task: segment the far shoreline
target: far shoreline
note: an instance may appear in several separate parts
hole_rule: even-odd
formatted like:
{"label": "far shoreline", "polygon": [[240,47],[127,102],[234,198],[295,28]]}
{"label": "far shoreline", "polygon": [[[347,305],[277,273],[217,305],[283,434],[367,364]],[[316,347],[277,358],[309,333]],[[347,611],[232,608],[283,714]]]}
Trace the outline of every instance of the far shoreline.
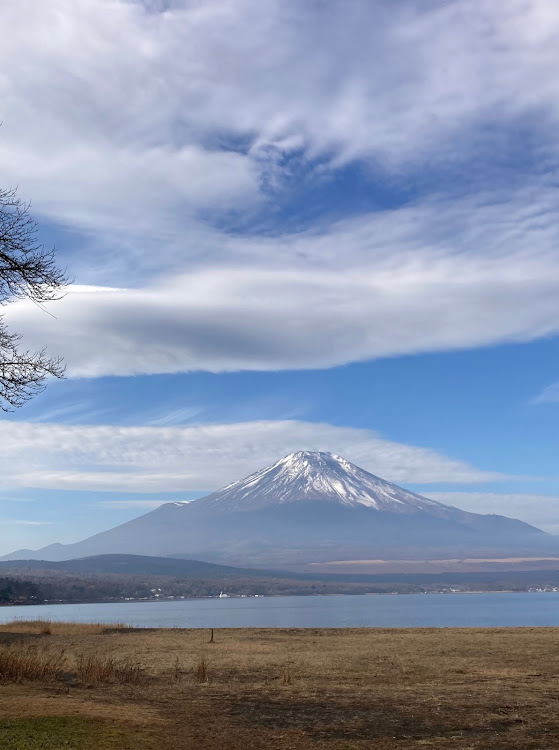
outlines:
{"label": "far shoreline", "polygon": [[371,592],[349,593],[283,594],[263,594],[256,596],[241,596],[229,595],[225,597],[189,597],[115,600],[111,599],[69,601],[18,602],[0,602],[0,609],[8,607],[34,607],[68,605],[74,606],[96,604],[144,604],[171,603],[189,601],[243,600],[250,599],[281,599],[292,598],[301,599],[310,598],[373,597],[416,596],[420,597],[431,596],[481,595],[510,594],[559,594],[559,591],[547,590],[498,590],[441,591],[409,592]]}

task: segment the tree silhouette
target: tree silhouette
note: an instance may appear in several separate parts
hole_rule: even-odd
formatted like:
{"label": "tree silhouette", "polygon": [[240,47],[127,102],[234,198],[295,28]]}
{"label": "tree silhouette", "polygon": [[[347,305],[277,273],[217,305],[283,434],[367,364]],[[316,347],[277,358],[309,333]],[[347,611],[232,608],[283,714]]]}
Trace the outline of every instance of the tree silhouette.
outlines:
{"label": "tree silhouette", "polygon": [[[69,282],[64,271],[56,267],[53,250],[46,250],[37,239],[37,226],[29,213],[29,204],[22,202],[15,189],[0,190],[0,307],[17,298],[28,298],[40,306],[44,302],[61,298],[65,287]],[[20,348],[21,337],[16,333],[9,333],[0,315],[0,410],[10,411],[22,405],[45,387],[47,376],[62,377],[64,373],[64,365],[59,357],[50,358],[44,349],[37,352],[31,352]]]}

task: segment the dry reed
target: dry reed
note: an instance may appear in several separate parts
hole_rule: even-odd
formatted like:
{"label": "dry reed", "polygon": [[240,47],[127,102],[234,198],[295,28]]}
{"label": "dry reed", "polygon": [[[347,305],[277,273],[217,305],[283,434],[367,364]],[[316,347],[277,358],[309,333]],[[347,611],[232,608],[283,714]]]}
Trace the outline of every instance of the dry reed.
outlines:
{"label": "dry reed", "polygon": [[179,681],[182,677],[182,673],[180,661],[178,655],[173,666],[173,671],[174,679],[175,681]]}
{"label": "dry reed", "polygon": [[284,665],[282,684],[287,686],[288,685],[292,685],[293,680],[292,677],[291,669],[289,664]]}
{"label": "dry reed", "polygon": [[142,667],[138,664],[123,660],[119,660],[112,657],[101,657],[94,654],[92,655],[79,654],[77,658],[77,677],[80,682],[91,685],[101,683],[137,684],[141,681],[144,674]]}
{"label": "dry reed", "polygon": [[197,666],[196,673],[196,679],[198,683],[208,683],[208,665],[204,657],[201,657]]}
{"label": "dry reed", "polygon": [[41,649],[33,645],[7,646],[0,648],[0,680],[4,682],[20,682],[30,680],[45,681],[60,680],[64,672],[65,659],[62,651],[54,652]]}
{"label": "dry reed", "polygon": [[57,635],[78,635],[101,634],[108,630],[131,629],[123,623],[94,623],[60,622],[47,619],[27,620],[21,620],[17,619],[12,621],[0,624],[0,632],[23,633],[48,635],[52,634]]}

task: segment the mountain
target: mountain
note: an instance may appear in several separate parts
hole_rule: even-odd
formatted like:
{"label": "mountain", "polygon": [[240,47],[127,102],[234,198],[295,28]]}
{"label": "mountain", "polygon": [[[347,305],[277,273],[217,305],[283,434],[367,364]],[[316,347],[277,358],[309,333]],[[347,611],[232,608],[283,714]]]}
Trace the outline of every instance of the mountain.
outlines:
{"label": "mountain", "polygon": [[72,574],[95,574],[100,575],[109,574],[143,576],[164,576],[200,579],[223,579],[237,577],[260,577],[273,574],[272,572],[253,569],[246,569],[193,560],[137,555],[108,554],[61,561],[48,561],[36,559],[20,559],[0,562],[0,575],[16,571],[20,573],[43,571],[51,571]]}
{"label": "mountain", "polygon": [[473,514],[434,501],[384,480],[333,454],[302,451],[292,454],[248,477],[196,501],[168,503],[134,520],[71,545],[51,545],[35,552],[15,552],[2,559],[28,558],[51,560],[65,560],[86,556],[119,553],[137,555],[188,557],[242,566],[271,566],[300,565],[319,561],[406,557],[487,555],[492,554],[533,554],[536,547],[547,546],[552,538],[528,524],[501,516]]}
{"label": "mountain", "polygon": [[360,468],[339,456],[328,453],[299,452],[292,454],[246,478],[233,483],[202,499],[206,506],[225,511],[244,511],[308,500],[332,502],[347,507],[363,506],[377,510],[401,513],[415,512],[419,510],[433,513],[447,507],[385,481]]}

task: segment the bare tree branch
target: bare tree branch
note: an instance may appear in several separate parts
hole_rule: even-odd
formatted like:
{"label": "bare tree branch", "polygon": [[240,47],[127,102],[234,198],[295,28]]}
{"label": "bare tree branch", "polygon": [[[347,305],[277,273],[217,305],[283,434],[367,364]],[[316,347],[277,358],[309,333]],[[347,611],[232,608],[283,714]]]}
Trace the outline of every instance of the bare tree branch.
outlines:
{"label": "bare tree branch", "polygon": [[[27,298],[38,304],[61,298],[69,281],[65,272],[55,265],[54,250],[47,250],[37,239],[37,225],[29,214],[29,205],[19,200],[16,189],[0,190],[0,305],[4,305],[14,298]],[[60,358],[49,358],[44,350],[31,352],[19,348],[20,336],[9,332],[0,317],[0,410],[9,411],[21,406],[36,394],[44,389],[48,376],[63,377],[65,368]]]}

